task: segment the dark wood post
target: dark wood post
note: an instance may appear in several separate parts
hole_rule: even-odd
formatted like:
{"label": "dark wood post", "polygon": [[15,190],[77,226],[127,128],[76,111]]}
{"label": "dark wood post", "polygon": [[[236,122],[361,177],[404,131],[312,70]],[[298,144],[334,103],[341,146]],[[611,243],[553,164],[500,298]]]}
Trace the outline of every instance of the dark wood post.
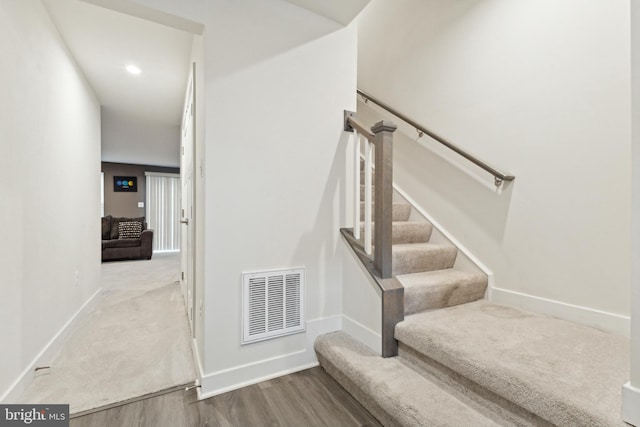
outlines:
{"label": "dark wood post", "polygon": [[388,121],[379,121],[371,129],[375,136],[375,190],[374,209],[375,215],[374,230],[374,266],[382,279],[392,278],[392,233],[393,179],[393,132],[397,129],[396,125]]}

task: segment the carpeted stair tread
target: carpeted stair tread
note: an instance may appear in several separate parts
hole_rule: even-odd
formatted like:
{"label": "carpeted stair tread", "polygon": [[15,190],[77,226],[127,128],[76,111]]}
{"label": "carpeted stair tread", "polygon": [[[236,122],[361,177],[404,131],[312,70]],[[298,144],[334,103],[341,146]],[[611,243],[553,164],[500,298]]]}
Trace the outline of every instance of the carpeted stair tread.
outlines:
{"label": "carpeted stair tread", "polygon": [[[433,227],[430,223],[424,222],[398,221],[394,221],[392,224],[392,244],[420,243],[424,243],[428,242],[432,232]],[[364,224],[361,224],[361,236],[364,236]],[[374,223],[372,223],[372,240],[375,232]]]}
{"label": "carpeted stair tread", "polygon": [[371,350],[342,332],[335,332],[318,337],[315,343],[315,350],[322,367],[346,389],[385,426],[495,426],[500,425],[440,388],[437,384],[418,374],[396,358],[382,358]]}
{"label": "carpeted stair tread", "polygon": [[434,360],[482,387],[556,425],[587,425],[600,426],[625,425],[620,417],[621,385],[629,381],[629,342],[626,338],[554,318],[494,304],[481,300],[472,303],[410,315],[396,326],[395,335],[402,347],[407,346],[428,359]]}
{"label": "carpeted stair tread", "polygon": [[[409,217],[411,213],[411,205],[404,203],[393,203],[392,208],[392,221],[408,221]],[[361,202],[360,211],[361,220],[364,221],[364,202]],[[372,204],[372,221],[375,220],[375,204]]]}
{"label": "carpeted stair tread", "polygon": [[487,277],[483,274],[466,272],[450,268],[441,270],[397,275],[397,280],[404,286],[405,316],[421,311],[438,308],[448,307],[475,301],[484,297],[487,284]]}
{"label": "carpeted stair tread", "polygon": [[422,243],[413,243],[411,244],[397,244],[392,246],[392,270],[394,275],[414,273],[446,269],[453,267],[457,254],[457,250],[456,246],[438,244]]}

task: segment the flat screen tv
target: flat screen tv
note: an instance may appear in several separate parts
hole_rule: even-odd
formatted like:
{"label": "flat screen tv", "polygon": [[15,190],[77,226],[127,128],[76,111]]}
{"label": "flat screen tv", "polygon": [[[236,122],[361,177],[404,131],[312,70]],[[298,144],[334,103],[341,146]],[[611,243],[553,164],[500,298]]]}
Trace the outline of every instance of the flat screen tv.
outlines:
{"label": "flat screen tv", "polygon": [[137,192],[137,177],[123,176],[114,176],[114,192]]}

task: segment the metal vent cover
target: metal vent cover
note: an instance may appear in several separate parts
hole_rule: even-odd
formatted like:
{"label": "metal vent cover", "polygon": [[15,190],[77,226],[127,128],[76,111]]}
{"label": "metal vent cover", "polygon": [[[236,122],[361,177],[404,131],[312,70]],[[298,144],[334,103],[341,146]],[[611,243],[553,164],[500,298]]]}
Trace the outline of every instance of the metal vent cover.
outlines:
{"label": "metal vent cover", "polygon": [[304,289],[305,271],[303,267],[298,269],[278,270],[262,272],[243,273],[243,329],[242,344],[246,344],[300,332],[305,330],[304,311]]}

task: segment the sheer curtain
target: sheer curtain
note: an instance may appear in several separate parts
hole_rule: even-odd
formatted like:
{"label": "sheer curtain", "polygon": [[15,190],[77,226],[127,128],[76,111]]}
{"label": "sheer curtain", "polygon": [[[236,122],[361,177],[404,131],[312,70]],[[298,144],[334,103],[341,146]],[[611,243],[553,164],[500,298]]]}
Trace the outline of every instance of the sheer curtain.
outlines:
{"label": "sheer curtain", "polygon": [[153,249],[154,252],[167,252],[180,250],[180,188],[181,184],[179,175],[173,174],[150,172],[145,172],[146,178],[146,218],[149,228],[154,230]]}

